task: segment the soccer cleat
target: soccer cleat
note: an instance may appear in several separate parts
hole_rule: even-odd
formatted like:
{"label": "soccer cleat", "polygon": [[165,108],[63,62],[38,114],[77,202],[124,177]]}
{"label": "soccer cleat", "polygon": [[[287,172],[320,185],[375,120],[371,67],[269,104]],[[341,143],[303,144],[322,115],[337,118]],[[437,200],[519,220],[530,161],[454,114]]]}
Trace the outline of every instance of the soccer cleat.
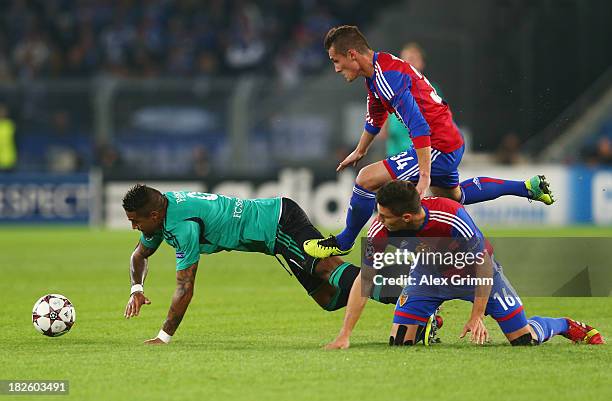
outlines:
{"label": "soccer cleat", "polygon": [[346,250],[340,249],[335,236],[331,235],[329,237],[322,239],[316,239],[306,240],[303,245],[306,253],[313,257],[318,258],[324,258],[332,256],[340,256],[349,254],[352,250],[353,246]]}
{"label": "soccer cleat", "polygon": [[442,316],[438,315],[439,309],[435,309],[437,310],[429,317],[425,330],[423,341],[425,346],[428,346],[435,343],[439,343],[442,341],[437,336],[437,332],[443,325],[443,321]]}
{"label": "soccer cleat", "polygon": [[547,205],[551,205],[555,201],[553,197],[552,193],[549,188],[549,184],[546,180],[545,175],[537,175],[524,182],[529,193],[529,199],[536,200],[542,202]]}
{"label": "soccer cleat", "polygon": [[567,318],[565,318],[568,324],[568,330],[561,335],[576,343],[581,343],[594,345],[601,344],[605,344],[605,341],[602,335],[596,329],[581,322],[577,321]]}

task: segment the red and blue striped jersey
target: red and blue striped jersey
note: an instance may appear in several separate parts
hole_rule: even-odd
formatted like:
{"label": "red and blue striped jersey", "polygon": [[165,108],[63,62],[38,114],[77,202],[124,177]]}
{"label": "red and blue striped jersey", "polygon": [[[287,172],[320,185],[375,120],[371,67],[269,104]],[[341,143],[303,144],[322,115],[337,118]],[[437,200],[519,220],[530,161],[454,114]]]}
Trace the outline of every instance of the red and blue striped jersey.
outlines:
{"label": "red and blue striped jersey", "polygon": [[462,205],[451,199],[439,197],[425,197],[421,203],[426,215],[423,225],[417,230],[411,230],[389,231],[377,217],[373,222],[368,232],[368,244],[370,252],[384,252],[388,244],[392,243],[393,238],[414,237],[441,238],[454,238],[464,241],[470,241],[481,249],[486,248],[489,254],[492,255],[493,249]]}
{"label": "red and blue striped jersey", "polygon": [[394,113],[404,124],[408,129],[415,148],[430,146],[445,153],[449,153],[460,148],[463,144],[463,139],[452,118],[452,114],[447,103],[439,97],[424,75],[407,62],[390,54],[382,52],[375,52],[373,58],[374,76],[364,79],[368,90],[365,130],[374,135],[378,133],[386,120],[389,113]]}

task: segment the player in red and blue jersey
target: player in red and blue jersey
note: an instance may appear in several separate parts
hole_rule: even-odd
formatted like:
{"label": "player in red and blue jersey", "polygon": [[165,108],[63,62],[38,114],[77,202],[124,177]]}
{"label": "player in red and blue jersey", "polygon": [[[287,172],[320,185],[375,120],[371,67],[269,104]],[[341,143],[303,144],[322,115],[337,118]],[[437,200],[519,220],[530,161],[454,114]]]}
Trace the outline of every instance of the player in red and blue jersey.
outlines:
{"label": "player in red and blue jersey", "polygon": [[[426,198],[422,199],[412,183],[404,181],[395,180],[385,185],[377,192],[378,216],[369,230],[367,254],[373,255],[377,252],[384,252],[388,245],[402,247],[411,238],[438,240],[446,238],[453,241],[466,243],[472,251],[483,252],[484,257],[481,266],[490,268],[489,275],[492,279],[492,285],[474,285],[468,294],[465,287],[448,285],[444,283],[433,285],[435,292],[425,286],[425,293],[419,293],[422,288],[417,285],[407,285],[397,301],[389,345],[413,345],[417,328],[434,323],[433,314],[445,300],[458,299],[474,302],[471,314],[460,337],[471,331],[471,341],[481,344],[488,340],[488,332],[483,322],[484,315],[490,315],[495,319],[511,345],[538,345],[559,334],[575,342],[591,344],[603,344],[604,340],[599,332],[592,327],[568,318],[555,318],[535,316],[527,319],[521,300],[504,275],[500,265],[494,260],[492,248],[462,205],[448,198]],[[349,297],[344,325],[338,337],[327,348],[348,348],[350,335],[368,298],[362,298],[361,287],[363,281],[357,278]],[[410,276],[418,284],[427,271],[418,265],[411,270]],[[445,251],[451,247],[442,247]]]}
{"label": "player in red and blue jersey", "polygon": [[460,182],[457,169],[464,151],[463,137],[455,124],[448,104],[440,98],[425,76],[409,63],[388,53],[373,51],[356,26],[341,26],[332,29],[327,33],[324,44],[337,73],[341,73],[349,83],[360,76],[364,76],[367,92],[367,111],[364,130],[356,149],[339,164],[337,171],[354,165],[365,156],[369,147],[385,122],[389,113],[393,113],[406,125],[414,146],[396,155],[362,168],[357,176],[348,210],[345,229],[338,235],[318,240],[307,241],[304,245],[306,252],[312,256],[321,258],[333,255],[343,255],[349,253],[360,231],[370,218],[375,208],[375,191],[385,183],[393,179],[409,180],[415,183],[418,192],[422,198],[429,187],[434,196],[443,196],[465,204],[470,204],[495,199],[503,195],[512,195],[540,201],[548,205],[554,202],[544,176],[535,176],[525,181],[513,181],[487,177],[477,177]]}

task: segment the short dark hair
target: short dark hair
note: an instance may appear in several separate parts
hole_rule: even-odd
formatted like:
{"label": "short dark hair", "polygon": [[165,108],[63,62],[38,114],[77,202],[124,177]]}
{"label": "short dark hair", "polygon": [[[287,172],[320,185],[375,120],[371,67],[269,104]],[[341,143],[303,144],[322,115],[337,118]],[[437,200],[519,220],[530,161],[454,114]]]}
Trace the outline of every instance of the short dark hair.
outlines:
{"label": "short dark hair", "polygon": [[142,184],[136,184],[128,190],[123,199],[123,207],[126,212],[135,212],[141,215],[148,215],[151,211],[159,210],[163,207],[162,196],[161,192],[155,189]]}
{"label": "short dark hair", "polygon": [[415,185],[408,181],[395,180],[385,184],[377,191],[376,198],[377,203],[384,207],[389,209],[395,216],[400,216],[406,213],[417,213],[420,209],[420,196],[416,190]]}
{"label": "short dark hair", "polygon": [[324,46],[327,51],[333,46],[338,53],[345,54],[351,49],[355,49],[361,53],[364,53],[371,49],[364,35],[360,31],[357,26],[343,25],[341,26],[331,28],[326,35],[324,41]]}

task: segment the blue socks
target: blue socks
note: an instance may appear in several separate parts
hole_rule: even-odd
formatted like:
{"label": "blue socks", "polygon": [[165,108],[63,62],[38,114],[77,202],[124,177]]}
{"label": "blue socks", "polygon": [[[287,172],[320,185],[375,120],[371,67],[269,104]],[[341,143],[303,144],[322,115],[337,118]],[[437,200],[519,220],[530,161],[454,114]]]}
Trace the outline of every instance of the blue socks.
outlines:
{"label": "blue socks", "polygon": [[485,177],[476,177],[461,182],[460,186],[462,191],[462,198],[460,203],[467,205],[471,204],[495,199],[503,195],[512,195],[529,198],[529,194],[524,181],[514,181]]}
{"label": "blue socks", "polygon": [[528,319],[528,323],[534,330],[538,338],[538,341],[540,344],[548,340],[554,336],[563,333],[568,330],[568,324],[566,318],[555,318],[534,316]]}
{"label": "blue socks", "polygon": [[336,236],[339,247],[343,250],[349,249],[354,243],[361,230],[367,223],[376,207],[375,193],[367,190],[355,184],[353,188],[353,193],[350,201],[349,208],[347,213],[345,229],[341,233]]}

